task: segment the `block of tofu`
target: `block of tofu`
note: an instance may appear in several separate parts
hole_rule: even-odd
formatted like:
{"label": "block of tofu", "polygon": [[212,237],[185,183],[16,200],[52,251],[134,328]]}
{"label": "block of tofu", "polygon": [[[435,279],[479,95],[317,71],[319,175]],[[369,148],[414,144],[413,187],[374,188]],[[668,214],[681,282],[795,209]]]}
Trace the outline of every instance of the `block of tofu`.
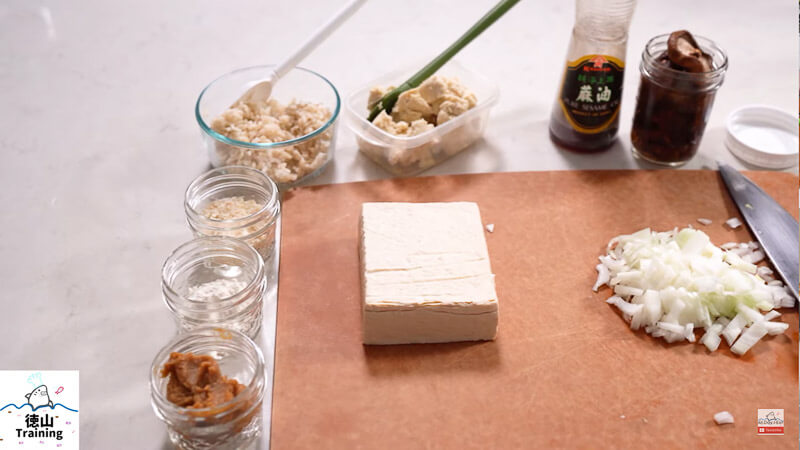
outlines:
{"label": "block of tofu", "polygon": [[470,202],[446,203],[364,203],[362,207],[360,243],[363,303],[363,343],[371,344],[432,343],[462,341],[493,340],[496,335],[498,316],[498,302],[478,205]]}

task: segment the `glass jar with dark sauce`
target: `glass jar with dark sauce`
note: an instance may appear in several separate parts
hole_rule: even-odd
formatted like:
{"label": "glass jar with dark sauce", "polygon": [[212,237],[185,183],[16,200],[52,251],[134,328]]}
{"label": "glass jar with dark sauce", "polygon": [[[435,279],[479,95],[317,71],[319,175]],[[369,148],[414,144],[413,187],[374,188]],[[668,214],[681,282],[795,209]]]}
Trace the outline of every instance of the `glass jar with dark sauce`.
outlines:
{"label": "glass jar with dark sauce", "polygon": [[634,116],[631,137],[634,155],[649,162],[672,166],[683,165],[696,155],[712,108],[716,93],[723,82],[728,63],[726,52],[711,40],[699,36],[695,37],[685,31],[678,31],[673,33],[656,36],[648,42],[643,52],[640,67],[641,79]]}

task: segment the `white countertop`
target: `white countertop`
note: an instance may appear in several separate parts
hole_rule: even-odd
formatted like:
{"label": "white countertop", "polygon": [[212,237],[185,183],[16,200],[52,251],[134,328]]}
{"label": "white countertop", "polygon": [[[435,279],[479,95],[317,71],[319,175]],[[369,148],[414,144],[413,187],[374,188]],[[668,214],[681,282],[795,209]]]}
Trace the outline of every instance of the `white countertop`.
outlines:
{"label": "white countertop", "polygon": [[[332,2],[294,0],[290,2],[183,0],[49,2],[45,0],[12,0],[0,3],[0,149],[6,160],[0,167],[0,196],[4,211],[0,218],[0,283],[4,288],[0,310],[1,369],[81,369],[81,440],[86,448],[160,449],[167,435],[149,406],[148,373],[153,356],[174,334],[173,322],[160,297],[160,266],[171,250],[190,237],[181,206],[186,185],[208,166],[192,111],[197,94],[211,79],[234,68],[276,61],[338,7]],[[651,36],[683,27],[714,39],[729,51],[730,67],[715,104],[699,155],[685,168],[701,168],[716,158],[744,168],[723,146],[725,117],[731,110],[748,103],[770,104],[794,113],[798,110],[798,11],[793,1],[641,1],[631,28],[619,143],[601,155],[580,155],[557,150],[548,138],[547,125],[573,21],[573,1],[526,0],[462,52],[458,60],[498,82],[502,92],[483,141],[425,174],[503,171],[640,168],[629,153],[629,131],[637,86],[639,54]],[[303,63],[329,77],[344,95],[376,76],[443,49],[492,5],[494,1],[371,1]],[[352,134],[342,125],[334,163],[315,183],[381,179],[388,175],[358,154]]]}

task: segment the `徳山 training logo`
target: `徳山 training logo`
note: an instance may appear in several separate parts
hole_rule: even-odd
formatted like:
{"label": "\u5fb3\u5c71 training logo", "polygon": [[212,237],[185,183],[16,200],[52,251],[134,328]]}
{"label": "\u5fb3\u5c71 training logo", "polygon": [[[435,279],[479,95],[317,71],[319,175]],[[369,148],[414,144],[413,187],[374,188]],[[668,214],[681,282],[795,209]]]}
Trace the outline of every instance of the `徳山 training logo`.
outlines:
{"label": "\u5fb3\u5c71 training logo", "polygon": [[78,411],[79,391],[79,378],[78,371],[0,371],[0,449],[12,449],[28,448],[65,450],[78,448],[79,415]]}
{"label": "\u5fb3\u5c71 training logo", "polygon": [[784,435],[784,409],[758,409],[758,425],[757,427],[759,435]]}

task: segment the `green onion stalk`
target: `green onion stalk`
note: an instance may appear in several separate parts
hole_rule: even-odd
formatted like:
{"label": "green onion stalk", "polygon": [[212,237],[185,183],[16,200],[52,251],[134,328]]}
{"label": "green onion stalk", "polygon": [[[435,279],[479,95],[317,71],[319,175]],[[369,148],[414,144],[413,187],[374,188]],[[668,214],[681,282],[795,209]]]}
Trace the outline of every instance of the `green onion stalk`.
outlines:
{"label": "green onion stalk", "polygon": [[516,4],[520,0],[501,0],[496,6],[485,15],[450,46],[402,84],[387,93],[373,104],[369,105],[371,109],[368,119],[371,123],[384,109],[390,113],[398,98],[403,92],[417,87],[425,80],[431,76],[461,50]]}

